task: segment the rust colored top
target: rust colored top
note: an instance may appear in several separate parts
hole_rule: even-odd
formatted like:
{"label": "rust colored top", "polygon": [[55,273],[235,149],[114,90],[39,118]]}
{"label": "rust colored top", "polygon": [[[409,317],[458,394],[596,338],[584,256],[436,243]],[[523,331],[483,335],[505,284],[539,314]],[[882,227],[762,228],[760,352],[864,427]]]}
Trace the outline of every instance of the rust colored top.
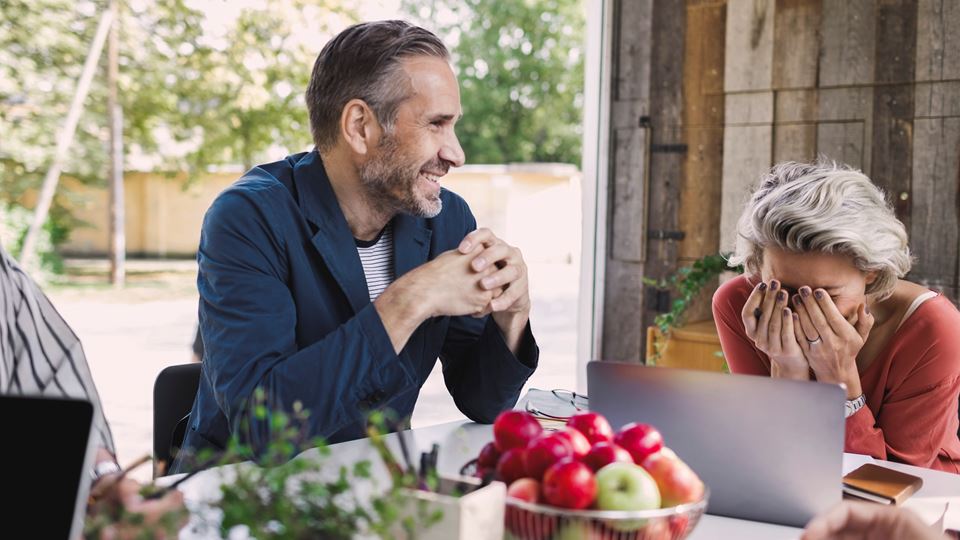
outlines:
{"label": "rust colored top", "polygon": [[[949,300],[939,294],[920,305],[898,328],[884,349],[859,376],[867,404],[846,420],[845,451],[918,466],[960,474],[960,438],[958,434],[958,398],[960,394],[960,314]],[[753,288],[745,275],[722,284],[713,297],[713,311],[723,351],[732,373],[770,376],[770,361],[766,354],[758,350],[746,335],[740,312]]]}

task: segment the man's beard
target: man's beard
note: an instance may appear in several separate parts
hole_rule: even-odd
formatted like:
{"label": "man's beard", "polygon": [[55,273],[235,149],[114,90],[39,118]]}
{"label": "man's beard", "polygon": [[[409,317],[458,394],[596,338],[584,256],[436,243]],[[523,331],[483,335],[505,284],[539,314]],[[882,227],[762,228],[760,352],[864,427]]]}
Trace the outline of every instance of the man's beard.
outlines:
{"label": "man's beard", "polygon": [[360,183],[366,198],[375,210],[390,215],[401,212],[420,217],[432,218],[438,215],[442,209],[442,202],[439,196],[418,196],[416,189],[419,174],[422,169],[446,172],[450,165],[439,160],[425,164],[414,163],[405,155],[396,137],[385,134],[381,140],[377,154],[359,168]]}

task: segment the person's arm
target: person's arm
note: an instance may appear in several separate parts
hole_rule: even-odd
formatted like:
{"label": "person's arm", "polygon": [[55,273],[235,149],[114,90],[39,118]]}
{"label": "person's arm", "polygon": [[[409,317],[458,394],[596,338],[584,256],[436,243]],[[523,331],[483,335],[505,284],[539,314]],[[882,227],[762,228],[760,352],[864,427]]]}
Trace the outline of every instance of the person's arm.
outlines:
{"label": "person's arm", "polygon": [[806,527],[801,540],[862,539],[881,539],[946,540],[945,536],[923,522],[919,517],[909,510],[901,507],[859,502],[844,501],[829,511],[813,519]]}
{"label": "person's arm", "polygon": [[[867,401],[873,408],[864,407],[847,419],[845,449],[849,452],[868,454],[879,459],[889,459],[929,468],[937,459],[946,437],[956,437],[957,400],[960,390],[960,339],[955,330],[960,321],[960,315],[946,300],[936,299],[930,301],[917,310],[886,347],[895,355],[889,360],[890,371],[881,396],[871,395],[876,389],[865,388]],[[880,412],[875,417],[873,410]]]}
{"label": "person's arm", "polygon": [[747,337],[741,317],[741,311],[748,295],[741,290],[744,286],[736,281],[745,279],[739,277],[726,283],[719,288],[714,295],[712,303],[712,309],[724,358],[732,373],[770,376],[769,360],[754,346],[751,340]]}
{"label": "person's arm", "polygon": [[32,376],[18,378],[14,392],[25,395],[47,395],[88,400],[94,405],[94,426],[98,434],[99,444],[112,455],[115,451],[114,441],[82,347],[76,335],[36,284],[4,250],[0,249],[0,332],[11,339],[0,339],[0,357],[10,373],[22,372],[17,366],[27,363],[32,364],[28,371]]}
{"label": "person's arm", "polygon": [[440,355],[445,383],[458,408],[471,420],[481,423],[491,423],[501,411],[512,408],[516,404],[522,387],[538,366],[539,350],[528,322],[520,338],[517,356],[511,352],[497,324],[488,316],[482,318],[462,317],[451,317],[446,338]]}
{"label": "person's arm", "polygon": [[[205,218],[200,247],[198,285],[201,298],[201,320],[205,350],[205,371],[212,384],[215,398],[227,417],[231,433],[240,433],[256,453],[265,449],[271,437],[270,418],[258,418],[251,413],[251,399],[257,388],[265,391],[267,410],[291,411],[297,401],[309,412],[305,435],[326,437],[364,416],[365,411],[416,383],[410,367],[400,360],[374,304],[368,304],[348,320],[315,343],[303,346],[296,341],[297,309],[285,279],[287,272],[284,244],[269,225],[269,198],[254,202],[248,193],[233,191],[220,196]],[[324,310],[331,306],[317,305],[313,309]]]}
{"label": "person's arm", "polygon": [[845,451],[853,453],[866,454],[878,459],[892,460],[922,467],[931,467],[939,455],[943,434],[949,432],[951,415],[956,419],[957,411],[955,407],[944,407],[945,403],[954,403],[960,392],[960,378],[953,378],[931,386],[918,386],[908,381],[883,398],[880,417],[876,417],[868,407],[864,406],[846,420]]}

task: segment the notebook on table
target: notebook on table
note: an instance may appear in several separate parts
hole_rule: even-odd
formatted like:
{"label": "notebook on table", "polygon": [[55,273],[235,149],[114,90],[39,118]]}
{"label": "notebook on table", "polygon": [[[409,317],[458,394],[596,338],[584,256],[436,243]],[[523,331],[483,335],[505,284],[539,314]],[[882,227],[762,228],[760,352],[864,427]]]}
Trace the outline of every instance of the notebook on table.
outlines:
{"label": "notebook on table", "polygon": [[4,504],[0,508],[0,521],[4,534],[12,538],[79,538],[82,533],[88,493],[91,479],[90,471],[96,447],[93,425],[94,407],[89,401],[40,397],[0,396],[0,423],[3,427],[3,441],[0,445],[0,461],[3,465]]}
{"label": "notebook on table", "polygon": [[868,463],[847,474],[843,479],[843,488],[844,494],[856,498],[884,504],[899,505],[921,488],[923,484],[922,478],[885,467]]}

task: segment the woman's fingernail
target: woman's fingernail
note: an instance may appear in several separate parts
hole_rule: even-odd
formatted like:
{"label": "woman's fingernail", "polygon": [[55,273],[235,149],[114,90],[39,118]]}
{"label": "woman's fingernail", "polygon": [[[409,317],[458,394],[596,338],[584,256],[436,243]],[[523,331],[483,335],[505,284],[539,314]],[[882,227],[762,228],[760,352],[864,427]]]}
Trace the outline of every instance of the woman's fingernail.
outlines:
{"label": "woman's fingernail", "polygon": [[786,291],[781,290],[778,294],[777,300],[780,302],[783,302],[787,300],[788,295]]}
{"label": "woman's fingernail", "polygon": [[783,317],[787,318],[791,316],[791,310],[788,308],[783,308],[782,313],[783,313]]}
{"label": "woman's fingernail", "polygon": [[823,292],[824,291],[817,289],[819,290],[814,291],[814,295],[817,300],[822,299],[824,295]]}
{"label": "woman's fingernail", "polygon": [[795,305],[799,306],[801,303],[801,299],[800,295],[794,295],[792,299],[794,304]]}
{"label": "woman's fingernail", "polygon": [[772,280],[770,284],[770,289],[773,290],[777,290],[779,286],[779,285],[778,281],[774,280]]}
{"label": "woman's fingernail", "polygon": [[801,296],[804,298],[808,297],[810,293],[810,289],[808,287],[804,286],[805,287],[801,287],[799,291]]}
{"label": "woman's fingernail", "polygon": [[766,290],[767,286],[768,285],[764,282],[761,282],[758,288],[759,288],[760,291],[762,291]]}

